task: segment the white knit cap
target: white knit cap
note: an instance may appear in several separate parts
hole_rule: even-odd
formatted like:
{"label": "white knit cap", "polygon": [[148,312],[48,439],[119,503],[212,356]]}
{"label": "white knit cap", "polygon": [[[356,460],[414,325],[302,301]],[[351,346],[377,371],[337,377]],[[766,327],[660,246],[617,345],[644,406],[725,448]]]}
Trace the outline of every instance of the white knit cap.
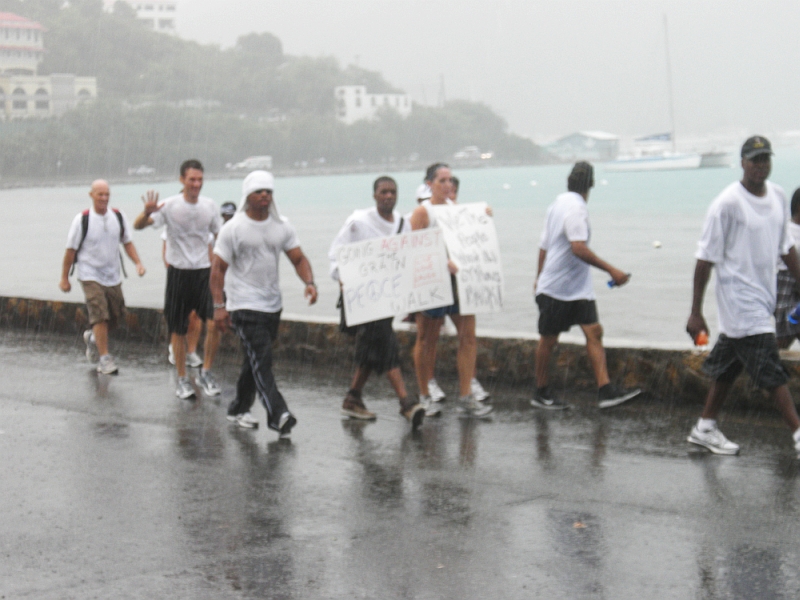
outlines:
{"label": "white knit cap", "polygon": [[[257,170],[248,174],[243,181],[242,188],[242,196],[239,207],[240,212],[245,210],[248,196],[255,191],[265,189],[274,190],[274,176],[269,172],[261,170]],[[273,198],[269,209],[270,215],[276,219],[280,219],[280,215],[274,199]]]}

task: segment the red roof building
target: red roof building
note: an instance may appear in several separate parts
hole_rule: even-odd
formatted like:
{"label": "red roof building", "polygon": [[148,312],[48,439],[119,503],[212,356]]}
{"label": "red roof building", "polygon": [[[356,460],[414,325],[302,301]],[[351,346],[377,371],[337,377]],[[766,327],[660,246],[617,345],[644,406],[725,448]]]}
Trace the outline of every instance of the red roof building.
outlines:
{"label": "red roof building", "polygon": [[44,27],[39,23],[12,13],[0,12],[0,74],[11,75],[35,75],[44,55],[43,38]]}

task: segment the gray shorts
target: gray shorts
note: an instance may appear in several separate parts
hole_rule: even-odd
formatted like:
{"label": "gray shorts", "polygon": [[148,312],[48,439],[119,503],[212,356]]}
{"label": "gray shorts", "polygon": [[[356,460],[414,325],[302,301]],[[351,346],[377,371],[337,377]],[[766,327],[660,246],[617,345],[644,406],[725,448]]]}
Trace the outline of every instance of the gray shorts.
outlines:
{"label": "gray shorts", "polygon": [[778,338],[795,337],[800,335],[800,322],[796,325],[789,322],[787,317],[800,301],[800,293],[798,293],[796,286],[796,281],[792,275],[786,270],[778,271],[777,280],[777,294],[775,314],[776,324],[776,335]]}
{"label": "gray shorts", "polygon": [[775,334],[765,333],[739,338],[730,338],[722,333],[702,367],[704,372],[715,380],[725,383],[732,383],[744,369],[745,369],[755,385],[761,389],[772,390],[787,383],[789,374],[780,361]]}

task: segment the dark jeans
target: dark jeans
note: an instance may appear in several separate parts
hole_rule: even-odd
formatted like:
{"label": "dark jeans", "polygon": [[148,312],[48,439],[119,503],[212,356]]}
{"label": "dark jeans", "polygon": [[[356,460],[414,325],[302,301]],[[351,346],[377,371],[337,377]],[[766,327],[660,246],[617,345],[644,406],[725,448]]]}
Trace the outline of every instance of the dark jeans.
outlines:
{"label": "dark jeans", "polygon": [[238,415],[249,411],[254,403],[257,392],[267,412],[267,425],[277,431],[279,419],[288,408],[283,397],[277,387],[272,371],[272,344],[277,335],[281,312],[271,313],[248,310],[239,310],[231,313],[231,319],[234,330],[241,340],[245,356],[237,383],[236,396],[229,406],[228,415]]}

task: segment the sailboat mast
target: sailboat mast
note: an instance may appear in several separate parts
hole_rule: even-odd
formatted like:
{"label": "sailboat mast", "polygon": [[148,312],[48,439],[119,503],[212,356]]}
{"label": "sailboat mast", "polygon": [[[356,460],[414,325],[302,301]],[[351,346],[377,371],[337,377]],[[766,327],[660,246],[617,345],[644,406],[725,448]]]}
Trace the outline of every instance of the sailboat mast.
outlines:
{"label": "sailboat mast", "polygon": [[672,143],[672,148],[673,152],[676,152],[675,124],[674,113],[674,107],[672,83],[671,66],[668,31],[667,17],[665,13],[663,16],[666,63],[666,69],[668,94],[670,125],[670,131]]}

